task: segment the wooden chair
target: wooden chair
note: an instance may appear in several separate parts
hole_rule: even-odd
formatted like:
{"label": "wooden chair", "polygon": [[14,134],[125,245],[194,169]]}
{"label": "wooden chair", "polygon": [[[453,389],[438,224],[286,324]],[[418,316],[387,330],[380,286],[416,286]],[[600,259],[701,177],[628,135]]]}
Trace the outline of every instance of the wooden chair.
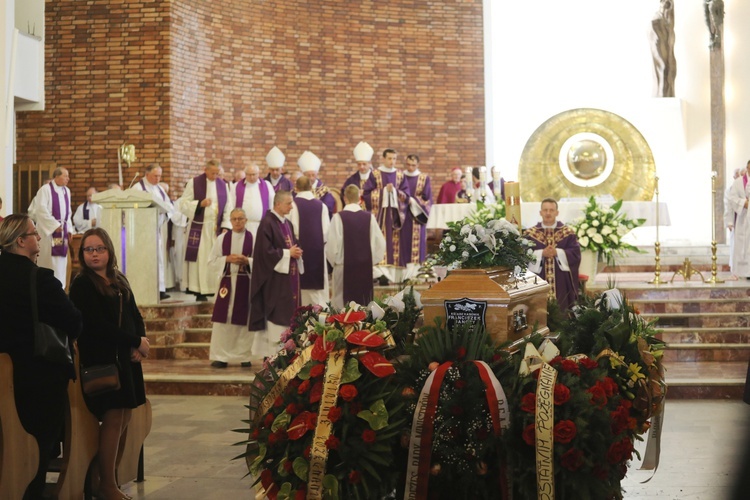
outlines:
{"label": "wooden chair", "polygon": [[79,500],[84,497],[84,491],[88,470],[98,450],[99,434],[99,421],[88,409],[83,398],[80,380],[77,343],[74,343],[76,380],[69,381],[68,388],[68,404],[66,410],[66,416],[63,449],[63,458],[55,491],[58,500]]}
{"label": "wooden chair", "polygon": [[12,361],[9,355],[5,353],[0,353],[0,495],[1,499],[18,499],[22,498],[29,484],[36,475],[39,462],[39,451],[36,439],[25,431],[18,417],[14,394]]}

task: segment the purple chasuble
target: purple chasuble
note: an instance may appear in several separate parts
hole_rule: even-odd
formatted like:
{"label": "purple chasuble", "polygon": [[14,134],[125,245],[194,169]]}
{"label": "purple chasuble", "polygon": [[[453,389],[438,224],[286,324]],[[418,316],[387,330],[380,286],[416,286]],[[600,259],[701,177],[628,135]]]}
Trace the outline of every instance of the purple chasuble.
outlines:
{"label": "purple chasuble", "polygon": [[[262,206],[262,213],[264,214],[270,209],[269,202],[269,196],[268,185],[261,180],[259,183],[259,190],[261,198]],[[242,208],[247,183],[244,181],[237,184],[235,193],[236,193],[236,208]]]}
{"label": "purple chasuble", "polygon": [[[383,172],[379,170],[372,175],[379,175],[381,179],[380,187],[382,194],[381,198],[379,202],[380,206],[378,217],[378,223],[384,235],[386,242],[386,264],[393,265],[398,265],[400,260],[400,230],[405,217],[406,203],[398,199],[398,192],[404,193],[408,197],[410,193],[403,174],[397,170],[393,172]],[[383,207],[384,203],[383,197],[386,195],[385,186],[389,184],[393,185],[397,192],[397,207]]]}
{"label": "purple chasuble", "polygon": [[324,243],[321,222],[323,203],[318,199],[309,200],[298,197],[294,200],[298,208],[299,220],[299,244],[304,253],[305,261],[305,272],[300,277],[300,288],[308,290],[319,290],[324,288]]}
{"label": "purple chasuble", "polygon": [[[289,275],[292,298],[296,308],[301,306],[300,281],[300,276],[298,272],[298,264],[296,259],[290,257],[290,262]],[[277,221],[280,227],[286,244],[286,248],[290,248],[293,246],[294,242],[290,225],[286,220],[282,221]]]}
{"label": "purple chasuble", "polygon": [[544,228],[540,223],[524,231],[524,236],[534,244],[533,250],[542,250],[549,245],[553,245],[557,248],[565,252],[570,271],[562,271],[555,258],[542,258],[542,267],[539,275],[550,284],[550,295],[554,295],[559,305],[562,310],[570,309],[578,298],[580,254],[580,247],[575,232],[569,227],[558,221],[554,228]]}
{"label": "purple chasuble", "polygon": [[293,187],[291,181],[286,177],[282,175],[277,183],[274,186],[270,173],[264,178],[273,186],[274,192],[278,192],[280,190],[293,191]]}
{"label": "purple chasuble", "polygon": [[371,214],[365,211],[342,211],[338,213],[341,218],[343,231],[344,262],[343,269],[343,300],[346,305],[351,301],[364,305],[372,301],[374,292],[373,285],[372,270],[373,266],[370,240]]}
{"label": "purple chasuble", "polygon": [[52,207],[52,215],[56,220],[60,221],[62,229],[55,230],[52,234],[52,245],[51,256],[63,257],[67,256],[68,248],[68,234],[67,221],[70,216],[70,205],[67,190],[63,189],[64,195],[65,213],[64,218],[60,211],[59,202],[59,197],[55,189],[52,180],[49,185],[51,191]]}
{"label": "purple chasuble", "polygon": [[[189,229],[186,247],[186,253],[185,260],[189,262],[197,262],[197,259],[205,213],[205,208],[200,206],[200,202],[206,198],[207,190],[207,179],[205,173],[193,178],[194,199],[199,202]],[[218,208],[216,226],[216,235],[221,234],[221,224],[222,218],[227,201],[227,194],[226,183],[218,177],[215,179],[218,202]]]}
{"label": "purple chasuble", "polygon": [[[247,325],[249,321],[249,305],[250,283],[249,269],[243,265],[239,270],[236,279],[236,286],[231,321],[232,325]],[[230,298],[232,290],[231,277],[231,263],[226,263],[223,272],[213,311],[212,322],[227,323]],[[253,241],[251,233],[245,229],[242,250],[242,255],[248,257],[252,256]],[[222,255],[227,256],[231,254],[231,246],[234,232],[225,233],[222,244]]]}

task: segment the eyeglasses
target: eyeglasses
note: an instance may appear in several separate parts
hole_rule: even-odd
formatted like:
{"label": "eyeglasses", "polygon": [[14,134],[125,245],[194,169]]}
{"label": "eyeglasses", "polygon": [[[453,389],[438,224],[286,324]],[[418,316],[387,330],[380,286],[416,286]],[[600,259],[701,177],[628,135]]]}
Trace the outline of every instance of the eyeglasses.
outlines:
{"label": "eyeglasses", "polygon": [[40,236],[38,232],[39,231],[35,231],[30,233],[25,233],[20,236],[20,237],[24,237],[33,236],[38,237]]}
{"label": "eyeglasses", "polygon": [[107,252],[107,247],[103,246],[100,246],[96,247],[84,247],[83,250],[84,253],[89,254],[96,253],[101,254]]}

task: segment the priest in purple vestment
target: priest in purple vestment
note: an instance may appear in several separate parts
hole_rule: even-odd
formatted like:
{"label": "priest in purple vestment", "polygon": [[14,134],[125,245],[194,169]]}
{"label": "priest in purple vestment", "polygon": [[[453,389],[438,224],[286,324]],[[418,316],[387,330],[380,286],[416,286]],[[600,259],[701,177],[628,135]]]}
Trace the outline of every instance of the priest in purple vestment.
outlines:
{"label": "priest in purple vestment", "polygon": [[41,236],[40,249],[37,262],[38,266],[52,269],[56,278],[60,281],[65,289],[67,278],[67,258],[69,245],[74,229],[72,221],[71,200],[71,193],[67,187],[70,177],[67,169],[58,166],[53,173],[53,179],[40,187],[28,210],[29,214],[36,223],[37,230]]}
{"label": "priest in purple vestment", "polygon": [[341,309],[350,302],[366,305],[373,299],[373,266],[382,260],[385,253],[386,241],[373,215],[361,209],[359,204],[360,196],[359,189],[354,185],[350,185],[343,191],[346,204],[341,212],[334,214],[328,234],[328,241],[326,247],[326,256],[333,269],[333,295],[331,301],[334,308]]}
{"label": "priest in purple vestment", "polygon": [[281,150],[278,147],[274,146],[269,152],[266,157],[266,160],[269,172],[265,178],[272,186],[275,192],[281,190],[292,191],[293,187],[291,182],[287,177],[283,175],[282,171],[285,161],[285,156]]}
{"label": "priest in purple vestment", "polygon": [[361,141],[353,151],[358,170],[353,174],[347,178],[341,190],[341,196],[343,200],[345,188],[350,185],[356,185],[360,190],[360,205],[363,209],[372,213],[372,192],[376,187],[374,177],[372,174],[372,165],[371,160],[374,153],[373,149],[368,143]]}
{"label": "priest in purple vestment", "polygon": [[256,333],[253,344],[253,353],[258,356],[272,356],[277,351],[281,333],[288,328],[293,313],[300,304],[300,273],[304,272],[302,262],[302,249],[298,246],[292,225],[286,218],[292,207],[292,197],[289,191],[278,191],[275,196],[273,209],[266,213],[258,229],[253,251],[253,270],[251,280],[251,304],[249,330]]}
{"label": "priest in purple vestment", "polygon": [[90,229],[97,226],[101,219],[102,206],[92,201],[93,195],[97,193],[97,189],[95,187],[91,187],[87,190],[86,197],[86,202],[78,206],[74,214],[72,219],[76,232],[81,234]]}
{"label": "priest in purple vestment", "polygon": [[327,207],[313,195],[309,178],[303,176],[298,178],[295,184],[297,195],[294,199],[293,208],[287,217],[292,223],[297,240],[305,255],[305,272],[300,276],[301,298],[301,305],[325,305],[330,301],[328,279],[328,270],[325,258],[325,246],[330,222],[330,218]]}
{"label": "priest in purple vestment", "polygon": [[559,213],[556,200],[547,198],[542,201],[540,214],[542,218],[542,222],[524,232],[524,236],[534,243],[534,253],[535,261],[530,264],[529,270],[537,274],[550,284],[550,295],[555,297],[562,310],[568,310],[574,305],[578,296],[579,284],[579,266],[581,258],[581,250],[574,230],[561,222],[555,221]]}
{"label": "priest in purple vestment", "polygon": [[245,169],[246,175],[245,179],[232,186],[230,190],[230,206],[233,208],[242,208],[246,212],[247,218],[246,229],[252,233],[254,238],[260,222],[266,213],[273,205],[275,191],[271,183],[264,179],[259,179],[259,167],[255,164],[251,164]]}
{"label": "priest in purple vestment", "polygon": [[250,279],[252,263],[253,239],[252,234],[245,229],[246,215],[242,208],[234,208],[229,215],[233,230],[219,236],[210,254],[209,263],[219,276],[220,281],[212,316],[212,329],[209,356],[213,368],[226,368],[229,362],[238,362],[243,367],[250,367],[253,341],[253,333],[248,330],[250,303]]}
{"label": "priest in purple vestment", "polygon": [[312,187],[312,191],[315,195],[329,210],[329,215],[333,214],[340,208],[341,202],[339,193],[329,189],[318,177],[318,175],[322,162],[315,154],[309,151],[305,151],[298,160],[298,165],[302,174],[310,179]]}
{"label": "priest in purple vestment", "polygon": [[426,174],[419,171],[420,158],[417,154],[409,154],[406,161],[405,179],[410,192],[409,203],[401,230],[400,242],[399,265],[405,267],[409,264],[421,265],[425,258],[426,252],[426,225],[432,202],[432,195],[430,177]]}
{"label": "priest in purple vestment", "polygon": [[400,230],[405,219],[407,206],[410,193],[404,174],[396,168],[397,152],[392,149],[385,149],[382,154],[384,164],[372,173],[376,183],[376,187],[372,192],[372,212],[377,215],[378,222],[386,241],[386,258],[384,263],[390,265],[398,265],[400,260]]}
{"label": "priest in purple vestment", "polygon": [[217,236],[230,228],[229,215],[231,208],[229,204],[229,189],[224,180],[219,177],[220,161],[211,159],[205,164],[204,173],[188,181],[182,195],[175,207],[189,219],[184,269],[182,278],[187,292],[197,294],[197,301],[207,301],[206,295],[214,294],[217,286],[216,276],[209,271],[207,261]]}

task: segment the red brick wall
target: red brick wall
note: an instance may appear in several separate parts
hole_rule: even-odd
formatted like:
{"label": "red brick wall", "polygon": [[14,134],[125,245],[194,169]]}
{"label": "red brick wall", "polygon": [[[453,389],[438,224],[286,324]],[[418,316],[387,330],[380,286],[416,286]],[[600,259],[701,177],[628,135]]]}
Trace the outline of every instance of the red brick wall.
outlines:
{"label": "red brick wall", "polygon": [[186,180],[200,172],[206,159],[219,158],[228,170],[254,161],[264,166],[265,153],[276,144],[287,154],[287,168],[296,168],[297,157],[307,148],[324,160],[320,176],[328,185],[339,186],[355,167],[351,149],[362,139],[376,148],[375,166],[383,148],[394,147],[403,156],[410,153],[420,154],[424,171],[436,174],[435,191],[446,177],[449,167],[484,163],[484,114],[482,0],[300,1],[175,0],[171,1],[59,0],[47,2],[47,111],[18,114],[18,162],[52,161],[71,168],[74,199],[81,201],[88,184],[102,186],[117,179],[116,147],[124,141],[136,144],[138,161],[124,176],[127,181],[146,164],[157,160],[164,168],[164,177],[178,193]]}

